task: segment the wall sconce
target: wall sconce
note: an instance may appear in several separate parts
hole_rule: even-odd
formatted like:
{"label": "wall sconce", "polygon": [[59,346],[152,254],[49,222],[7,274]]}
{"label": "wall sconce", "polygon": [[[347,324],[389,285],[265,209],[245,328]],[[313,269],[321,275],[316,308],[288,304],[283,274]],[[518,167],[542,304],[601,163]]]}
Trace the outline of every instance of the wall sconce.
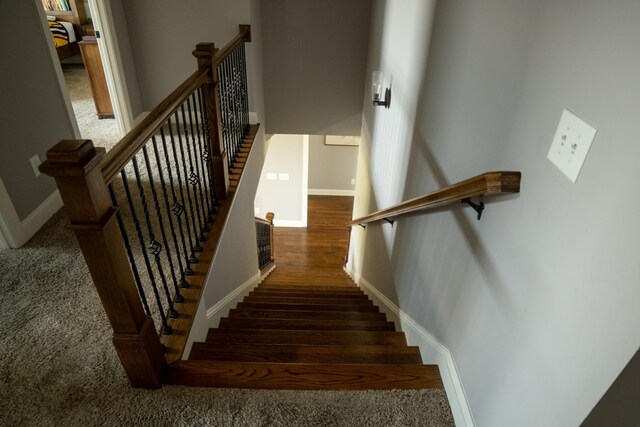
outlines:
{"label": "wall sconce", "polygon": [[391,94],[391,88],[387,87],[384,91],[384,99],[382,93],[383,89],[384,79],[384,73],[381,71],[374,71],[372,81],[372,98],[374,106],[383,106],[386,108],[390,108]]}

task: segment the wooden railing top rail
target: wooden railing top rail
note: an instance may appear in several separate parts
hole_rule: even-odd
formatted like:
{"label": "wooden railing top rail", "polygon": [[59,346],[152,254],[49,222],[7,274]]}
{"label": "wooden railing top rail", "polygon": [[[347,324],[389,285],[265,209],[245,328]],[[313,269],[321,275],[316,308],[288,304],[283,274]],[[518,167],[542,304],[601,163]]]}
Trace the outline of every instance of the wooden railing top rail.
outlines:
{"label": "wooden railing top rail", "polygon": [[269,221],[265,219],[257,217],[255,217],[255,222],[259,222],[265,224],[270,225],[273,224]]}
{"label": "wooden railing top rail", "polygon": [[146,142],[180,106],[207,78],[207,70],[201,69],[195,72],[171,93],[136,126],[129,132],[110,150],[104,158],[101,165],[105,182],[109,183],[135,155],[142,147]]}
{"label": "wooden railing top rail", "polygon": [[350,226],[386,220],[411,213],[432,209],[463,200],[486,195],[495,195],[505,193],[519,193],[521,172],[499,171],[485,173],[466,180],[462,181],[391,207],[353,220],[346,225]]}
{"label": "wooden railing top rail", "polygon": [[220,64],[240,43],[247,42],[251,42],[251,29],[250,25],[239,25],[239,33],[221,49],[217,51],[214,60],[214,66],[217,68]]}

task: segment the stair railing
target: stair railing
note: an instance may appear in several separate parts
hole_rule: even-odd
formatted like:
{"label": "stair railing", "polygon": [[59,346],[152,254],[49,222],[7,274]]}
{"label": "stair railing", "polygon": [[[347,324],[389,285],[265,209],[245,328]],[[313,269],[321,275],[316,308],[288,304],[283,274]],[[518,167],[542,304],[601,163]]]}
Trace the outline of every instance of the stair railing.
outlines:
{"label": "stair railing", "polygon": [[[427,194],[353,220],[347,223],[350,241],[352,227],[358,225],[364,227],[368,224],[378,222],[385,222],[393,225],[396,218],[407,215],[421,213],[443,206],[461,202],[470,206],[477,212],[477,219],[480,220],[485,206],[482,200],[476,203],[471,199],[508,193],[518,193],[520,189],[521,172],[501,171],[488,172],[448,186]],[[345,258],[345,266],[348,261],[349,246],[347,248],[347,254]]]}
{"label": "stair railing", "polygon": [[255,217],[256,234],[259,268],[263,270],[274,262],[274,235],[273,230],[274,226],[273,223],[274,213],[270,212],[266,214],[266,219]]}
{"label": "stair railing", "polygon": [[[95,148],[90,140],[63,140],[47,152],[47,159],[39,169],[55,179],[90,273],[114,332],[113,342],[131,384],[135,387],[160,388],[167,365],[181,358],[202,293],[203,287],[231,205],[234,187],[230,182],[230,165],[249,150],[258,126],[249,124],[244,43],[251,40],[250,26],[241,24],[239,34],[220,51],[211,43],[199,43],[193,52],[199,68],[107,153],[103,148]],[[236,183],[243,170],[242,162],[234,172]]]}

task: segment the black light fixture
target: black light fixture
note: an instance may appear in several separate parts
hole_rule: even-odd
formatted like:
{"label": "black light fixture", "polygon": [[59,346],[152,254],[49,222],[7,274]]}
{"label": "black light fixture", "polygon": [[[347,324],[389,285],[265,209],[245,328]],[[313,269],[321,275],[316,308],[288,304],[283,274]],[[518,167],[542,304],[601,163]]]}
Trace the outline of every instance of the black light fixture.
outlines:
{"label": "black light fixture", "polygon": [[384,100],[382,94],[384,79],[384,73],[381,71],[374,71],[372,81],[372,98],[374,106],[383,106],[386,108],[390,108],[391,94],[391,89],[390,84],[384,91]]}

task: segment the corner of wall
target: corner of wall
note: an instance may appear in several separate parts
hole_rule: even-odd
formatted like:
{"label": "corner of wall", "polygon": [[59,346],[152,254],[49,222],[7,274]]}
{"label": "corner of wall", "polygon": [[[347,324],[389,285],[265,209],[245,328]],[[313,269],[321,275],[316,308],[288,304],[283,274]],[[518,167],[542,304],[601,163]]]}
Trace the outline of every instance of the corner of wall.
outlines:
{"label": "corner of wall", "polygon": [[409,345],[418,346],[423,360],[426,363],[438,365],[442,379],[456,425],[470,427],[475,425],[462,383],[451,351],[434,336],[421,326],[410,316],[388,298],[358,272],[352,269],[349,264],[343,269],[386,315],[389,321],[393,321],[397,330],[404,332]]}

